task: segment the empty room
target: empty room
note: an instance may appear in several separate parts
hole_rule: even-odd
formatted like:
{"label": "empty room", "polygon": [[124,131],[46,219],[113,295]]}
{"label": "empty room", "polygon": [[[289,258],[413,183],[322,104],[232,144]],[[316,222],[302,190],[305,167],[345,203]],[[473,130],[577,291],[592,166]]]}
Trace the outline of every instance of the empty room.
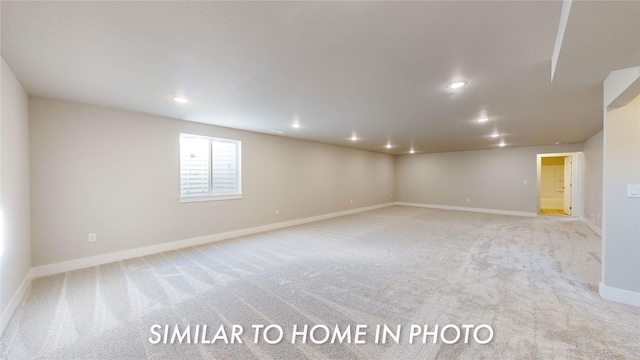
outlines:
{"label": "empty room", "polygon": [[297,2],[131,1],[4,1],[0,2],[1,75],[0,166],[0,359],[640,359],[640,1]]}

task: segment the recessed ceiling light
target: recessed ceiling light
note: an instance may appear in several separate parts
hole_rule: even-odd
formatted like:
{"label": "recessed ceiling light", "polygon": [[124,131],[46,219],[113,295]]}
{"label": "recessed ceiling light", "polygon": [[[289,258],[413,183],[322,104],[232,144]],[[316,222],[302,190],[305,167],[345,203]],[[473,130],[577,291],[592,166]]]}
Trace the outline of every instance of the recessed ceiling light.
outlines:
{"label": "recessed ceiling light", "polygon": [[503,140],[499,145],[500,147],[504,147],[506,145]]}
{"label": "recessed ceiling light", "polygon": [[356,135],[355,135],[354,135],[349,139],[353,141],[359,140],[358,139]]}
{"label": "recessed ceiling light", "polygon": [[296,128],[300,128],[302,126],[298,123],[294,123],[293,122],[292,127]]}
{"label": "recessed ceiling light", "polygon": [[554,143],[557,145],[559,145],[563,143],[559,141],[558,141]]}
{"label": "recessed ceiling light", "polygon": [[492,133],[490,136],[493,138],[499,137],[499,133]]}
{"label": "recessed ceiling light", "polygon": [[481,117],[476,120],[481,123],[485,122],[489,120],[488,117]]}
{"label": "recessed ceiling light", "polygon": [[179,103],[187,103],[188,101],[188,99],[181,97],[174,97],[174,101],[178,102]]}
{"label": "recessed ceiling light", "polygon": [[411,148],[410,151],[411,154],[414,154],[415,152],[413,148]]}
{"label": "recessed ceiling light", "polygon": [[448,87],[452,89],[460,88],[461,87],[467,84],[467,82],[465,81],[458,81],[451,83]]}
{"label": "recessed ceiling light", "polygon": [[390,149],[392,146],[389,142],[386,146],[387,149]]}

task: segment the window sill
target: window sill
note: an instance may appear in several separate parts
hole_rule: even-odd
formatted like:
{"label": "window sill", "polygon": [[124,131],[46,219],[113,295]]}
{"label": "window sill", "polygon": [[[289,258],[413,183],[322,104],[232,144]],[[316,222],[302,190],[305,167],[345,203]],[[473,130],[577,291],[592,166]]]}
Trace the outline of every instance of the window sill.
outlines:
{"label": "window sill", "polygon": [[233,200],[242,199],[243,195],[241,193],[237,194],[233,194],[215,195],[204,196],[182,197],[180,199],[180,203],[202,202],[207,201]]}

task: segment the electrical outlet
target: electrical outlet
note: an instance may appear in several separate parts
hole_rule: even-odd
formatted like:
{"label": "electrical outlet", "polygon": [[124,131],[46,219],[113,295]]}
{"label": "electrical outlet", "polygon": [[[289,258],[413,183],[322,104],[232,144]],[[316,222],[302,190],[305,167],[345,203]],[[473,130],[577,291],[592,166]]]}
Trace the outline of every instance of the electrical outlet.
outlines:
{"label": "electrical outlet", "polygon": [[350,203],[353,204],[353,200],[350,200]]}
{"label": "electrical outlet", "polygon": [[466,198],[466,202],[470,202],[470,198]]}
{"label": "electrical outlet", "polygon": [[528,180],[523,180],[523,184],[528,184]]}
{"label": "electrical outlet", "polygon": [[88,234],[88,242],[95,242],[97,240],[96,233],[92,233]]}
{"label": "electrical outlet", "polygon": [[275,211],[275,215],[279,215],[279,209],[276,209]]}

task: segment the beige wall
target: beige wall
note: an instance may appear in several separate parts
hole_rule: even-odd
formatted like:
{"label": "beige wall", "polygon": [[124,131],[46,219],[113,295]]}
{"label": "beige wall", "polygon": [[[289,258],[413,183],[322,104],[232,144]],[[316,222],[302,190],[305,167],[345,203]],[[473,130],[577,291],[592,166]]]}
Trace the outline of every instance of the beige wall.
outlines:
{"label": "beige wall", "polygon": [[[396,157],[396,201],[427,204],[537,213],[538,200],[537,179],[537,153],[557,153],[582,151],[582,144],[512,148],[400,156]],[[469,198],[470,202],[465,201]]]}
{"label": "beige wall", "polygon": [[584,144],[584,172],[585,176],[584,181],[584,217],[589,221],[589,214],[593,215],[593,223],[597,228],[602,229],[602,187],[603,165],[603,132],[601,131],[589,139]]}
{"label": "beige wall", "polygon": [[[31,141],[33,265],[37,266],[146,246],[390,202],[394,187],[394,158],[388,155],[159,117],[61,101],[32,97],[30,101]],[[233,139],[242,141],[242,178],[243,200],[179,203],[179,136],[181,132]],[[89,233],[97,233],[97,241],[93,243],[86,241]]]}
{"label": "beige wall", "polygon": [[556,165],[560,165],[564,166],[565,161],[565,157],[543,157],[541,160],[541,165],[544,166]]}
{"label": "beige wall", "polygon": [[640,96],[625,106],[608,109],[605,118],[604,143],[604,217],[603,230],[604,276],[603,283],[609,287],[640,293],[640,198],[627,198],[627,184],[640,184]]}
{"label": "beige wall", "polygon": [[29,168],[29,143],[27,95],[12,71],[2,58],[1,71],[0,160],[0,202],[2,218],[2,252],[0,256],[0,312],[2,316],[1,333],[11,312],[9,308],[10,301],[17,293],[20,286],[26,277],[31,267],[30,217]]}

